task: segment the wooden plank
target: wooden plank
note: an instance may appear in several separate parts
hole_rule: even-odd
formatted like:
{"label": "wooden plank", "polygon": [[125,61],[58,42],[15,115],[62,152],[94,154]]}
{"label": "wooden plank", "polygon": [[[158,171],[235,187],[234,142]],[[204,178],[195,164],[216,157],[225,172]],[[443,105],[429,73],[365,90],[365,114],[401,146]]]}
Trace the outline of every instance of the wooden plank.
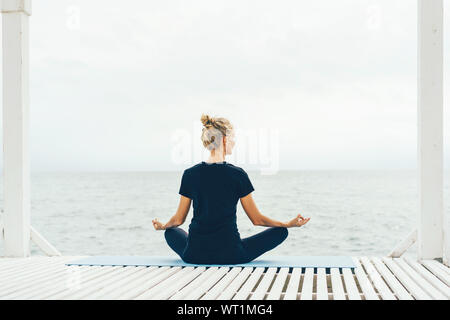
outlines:
{"label": "wooden plank", "polygon": [[305,268],[305,273],[303,281],[303,283],[300,294],[300,300],[312,300],[313,296],[313,288],[314,272],[314,268]]}
{"label": "wooden plank", "polygon": [[40,269],[34,273],[30,273],[28,272],[26,276],[20,278],[20,272],[18,277],[11,278],[11,281],[3,283],[1,286],[0,294],[0,298],[5,299],[12,299],[16,296],[21,292],[27,292],[33,289],[34,287],[42,285],[43,282],[48,281],[56,277],[64,272],[63,264],[54,264],[46,267],[46,270],[44,271]]}
{"label": "wooden plank", "polygon": [[432,264],[441,269],[445,272],[450,275],[450,268],[439,262],[435,260],[428,260],[430,264]]}
{"label": "wooden plank", "polygon": [[183,288],[196,278],[206,271],[206,267],[195,267],[192,271],[187,273],[175,283],[173,283],[162,291],[157,292],[156,294],[151,296],[147,296],[147,298],[149,298],[153,300],[166,300],[168,299],[177,292]]}
{"label": "wooden plank", "polygon": [[1,288],[3,293],[7,291],[6,290],[22,283],[28,283],[28,284],[34,280],[39,278],[50,274],[59,270],[64,270],[64,263],[46,263],[44,264],[40,264],[36,266],[30,267],[23,271],[17,272],[13,275],[7,278],[5,277],[0,283]]}
{"label": "wooden plank", "polygon": [[179,300],[183,299],[189,294],[193,291],[201,291],[202,284],[207,283],[210,277],[211,278],[218,270],[219,272],[219,267],[210,267],[205,271],[197,277],[182,289],[177,291],[177,292],[168,299],[173,300]]}
{"label": "wooden plank", "polygon": [[68,258],[61,258],[57,261],[49,261],[49,259],[44,260],[40,260],[37,264],[35,263],[25,263],[22,268],[16,267],[11,269],[7,274],[5,270],[5,272],[0,279],[0,286],[2,286],[13,283],[15,281],[21,281],[25,279],[29,279],[33,277],[32,275],[36,275],[41,273],[43,274],[47,273],[52,269],[64,267],[64,261],[67,261]]}
{"label": "wooden plank", "polygon": [[354,257],[352,259],[354,262],[356,266],[355,270],[355,274],[357,278],[365,299],[366,300],[379,300],[379,297],[375,291],[370,280],[369,279],[366,274],[358,259]]}
{"label": "wooden plank", "polygon": [[140,300],[167,299],[173,294],[179,290],[207,269],[204,267],[185,267],[174,275],[140,295],[135,299]]}
{"label": "wooden plank", "polygon": [[45,259],[40,260],[31,262],[26,262],[21,265],[14,266],[10,268],[5,269],[0,275],[0,280],[2,284],[6,281],[10,281],[8,280],[15,277],[20,277],[34,271],[34,270],[39,269],[46,268],[44,267],[52,264],[52,263]]}
{"label": "wooden plank", "polygon": [[446,296],[443,294],[427,281],[421,274],[417,272],[402,259],[394,259],[393,262],[397,264],[408,276],[411,280],[416,282],[418,286],[420,286],[431,298],[436,299],[446,299]]}
{"label": "wooden plank", "polygon": [[95,274],[95,277],[90,277],[88,281],[82,281],[80,287],[76,286],[70,287],[63,291],[55,295],[47,298],[52,300],[69,299],[76,299],[80,293],[84,293],[88,290],[92,290],[92,287],[103,283],[118,273],[122,272],[123,267],[114,266],[116,267],[103,267],[96,269],[91,272]]}
{"label": "wooden plank", "polygon": [[[44,279],[43,283],[35,283],[29,288],[25,287],[22,291],[15,292],[11,299],[33,299],[33,297],[36,299],[41,299],[56,292],[51,290],[57,287],[61,287],[60,292],[64,289],[68,289],[71,285],[71,280],[75,280],[72,276],[74,273],[69,274],[68,270],[74,271],[72,267],[68,268],[64,268],[64,272],[58,274],[56,278],[50,280]],[[80,275],[87,270],[87,267],[84,267],[84,272],[82,267],[77,267],[77,281],[80,280]]]}
{"label": "wooden plank", "polygon": [[328,292],[326,275],[326,271],[325,268],[317,268],[317,282],[316,286],[317,294],[317,300],[327,300],[329,299]]}
{"label": "wooden plank", "polygon": [[[20,299],[24,300],[31,299],[42,299],[53,294],[58,293],[55,289],[59,287],[59,291],[61,291],[68,288],[70,274],[69,276],[66,269],[65,272],[58,274],[59,275],[50,281],[46,279],[43,283],[37,283],[30,288],[25,288],[21,291],[19,291],[10,296],[10,299]],[[77,267],[79,268],[78,273],[80,275],[86,272],[87,266]]]}
{"label": "wooden plank", "polygon": [[425,260],[421,261],[422,265],[428,269],[431,272],[438,278],[448,286],[450,286],[450,275],[443,270],[435,264],[430,260]]}
{"label": "wooden plank", "polygon": [[355,281],[354,277],[351,270],[348,268],[343,268],[342,271],[344,279],[344,281],[347,293],[349,300],[361,300],[361,296],[356,284]]}
{"label": "wooden plank", "polygon": [[98,281],[98,278],[100,278],[116,271],[122,267],[114,266],[81,266],[70,266],[67,270],[67,274],[64,282],[55,284],[54,286],[52,285],[44,291],[41,292],[40,299],[52,299],[54,300],[61,299],[65,296],[69,295],[79,290],[84,286],[92,282]]}
{"label": "wooden plank", "polygon": [[14,267],[14,266],[23,265],[24,263],[25,262],[20,260],[22,260],[31,259],[29,258],[25,258],[21,259],[15,258],[10,258],[0,257],[0,275],[2,274],[3,270],[7,270]]}
{"label": "wooden plank", "polygon": [[115,277],[114,276],[114,281],[111,282],[94,291],[89,292],[82,297],[83,300],[96,300],[100,299],[112,291],[124,285],[131,280],[144,274],[147,268],[146,266],[128,266],[124,267],[124,271]]}
{"label": "wooden plank", "polygon": [[333,300],[346,300],[346,296],[344,290],[340,273],[339,268],[330,268],[330,273],[332,288],[333,296]]}
{"label": "wooden plank", "polygon": [[52,267],[52,265],[46,264],[42,265],[38,265],[35,267],[28,267],[19,271],[19,269],[17,272],[11,271],[11,273],[4,276],[2,278],[0,281],[0,287],[4,287],[21,281],[21,279],[25,278],[26,279],[30,277],[30,275],[36,274],[45,273],[47,269]]}
{"label": "wooden plank", "polygon": [[55,283],[53,282],[59,281],[63,274],[60,273],[51,279],[45,278],[41,279],[41,278],[34,280],[29,289],[25,286],[21,286],[20,288],[15,288],[15,290],[11,292],[6,295],[2,294],[0,297],[1,300],[29,300],[28,296],[33,293],[40,290],[44,287],[50,283]]}
{"label": "wooden plank", "polygon": [[213,300],[218,298],[222,292],[226,291],[225,290],[240,273],[241,273],[242,269],[241,267],[233,267],[230,272],[229,272],[204,295],[199,299],[204,300]]}
{"label": "wooden plank", "polygon": [[35,276],[33,274],[25,278],[20,281],[16,281],[3,285],[0,291],[0,298],[5,299],[10,299],[17,294],[14,294],[23,290],[28,291],[34,289],[37,285],[38,287],[44,282],[49,281],[59,276],[60,275],[65,273],[64,270],[60,270],[53,268],[44,274],[40,273]]}
{"label": "wooden plank", "polygon": [[146,284],[170,269],[167,265],[166,267],[161,267],[153,266],[147,268],[141,272],[140,272],[138,277],[131,279],[126,283],[106,294],[101,298],[107,300],[117,299],[123,295],[126,295],[130,291],[140,286],[144,283]]}
{"label": "wooden plank", "polygon": [[267,300],[280,300],[281,298],[282,290],[286,282],[287,277],[289,272],[289,268],[280,268],[280,269],[273,284],[267,297]]}
{"label": "wooden plank", "polygon": [[232,299],[233,300],[246,300],[249,296],[252,290],[253,289],[260,278],[264,271],[264,267],[257,267],[259,268],[255,268],[250,276],[240,289]]}
{"label": "wooden plank", "polygon": [[253,271],[253,267],[245,267],[239,274],[230,284],[217,298],[219,300],[231,300],[241,286],[251,275]]}
{"label": "wooden plank", "polygon": [[183,288],[170,297],[170,300],[180,300],[184,298],[186,296],[193,291],[201,289],[200,288],[202,283],[203,283],[208,280],[208,278],[212,276],[215,272],[219,270],[219,267],[210,267],[198,277]]}
{"label": "wooden plank", "polygon": [[382,258],[384,263],[391,271],[395,276],[409,292],[416,300],[429,300],[432,298],[428,294],[423,291],[415,282],[415,281],[408,276],[391,258]]}
{"label": "wooden plank", "polygon": [[372,281],[375,287],[383,300],[396,300],[396,298],[392,292],[386,284],[382,279],[380,275],[376,270],[372,264],[367,257],[361,257],[361,262],[365,269],[369,277]]}
{"label": "wooden plank", "polygon": [[87,283],[81,288],[75,292],[74,291],[61,299],[69,299],[74,300],[83,299],[87,297],[91,294],[100,290],[118,281],[127,275],[131,270],[135,271],[136,270],[131,268],[138,268],[136,267],[119,267],[118,269],[101,278],[101,279],[97,278],[96,281],[92,281]]}
{"label": "wooden plank", "polygon": [[193,300],[197,300],[206,293],[208,293],[208,290],[212,287],[221,279],[225,276],[230,268],[226,267],[221,267],[220,269],[215,272],[212,276],[208,278],[205,282],[201,283],[197,290],[193,290],[183,299]]}
{"label": "wooden plank", "polygon": [[142,294],[161,284],[166,280],[171,277],[177,273],[182,271],[182,267],[162,267],[165,269],[161,273],[156,276],[151,278],[146,281],[142,281],[141,284],[130,289],[124,293],[118,296],[117,299],[126,300],[130,299],[134,299],[138,297]]}
{"label": "wooden plank", "polygon": [[276,274],[277,268],[275,267],[270,267],[272,268],[268,268],[259,284],[250,298],[250,300],[263,300],[269,288],[273,281]]}
{"label": "wooden plank", "polygon": [[424,277],[427,281],[429,283],[432,285],[443,294],[444,294],[446,298],[450,298],[450,287],[446,285],[438,278],[432,273],[418,262],[408,258],[403,259],[417,272]]}
{"label": "wooden plank", "polygon": [[384,264],[379,258],[373,258],[371,259],[374,264],[376,268],[380,273],[386,282],[400,300],[412,300],[413,298],[408,292],[402,284],[402,283],[398,281],[398,280]]}
{"label": "wooden plank", "polygon": [[[35,264],[41,262],[46,259],[42,257],[34,258],[29,257],[25,258],[9,258],[9,260],[5,262],[0,263],[0,279],[5,274],[9,273],[10,271],[15,269],[17,272],[18,270],[26,268]],[[4,259],[6,258],[2,258],[2,260]]]}
{"label": "wooden plank", "polygon": [[110,272],[115,269],[112,267],[101,267],[79,266],[66,266],[62,263],[61,267],[64,272],[58,273],[57,277],[53,279],[49,279],[42,283],[33,283],[33,285],[28,288],[24,287],[22,291],[16,293],[13,298],[28,299],[42,299],[60,294],[70,291],[74,291],[76,287],[91,279],[97,278],[98,274],[104,274]]}
{"label": "wooden plank", "polygon": [[302,268],[294,268],[291,274],[287,288],[284,296],[284,300],[296,300],[299,292],[300,283],[302,272]]}
{"label": "wooden plank", "polygon": [[166,290],[166,288],[170,287],[175,283],[191,272],[196,268],[192,267],[185,267],[180,269],[180,270],[169,277],[166,278],[162,281],[158,283],[158,285],[153,286],[148,290],[145,291],[134,299],[139,300],[143,300],[148,299],[156,294],[161,291]]}

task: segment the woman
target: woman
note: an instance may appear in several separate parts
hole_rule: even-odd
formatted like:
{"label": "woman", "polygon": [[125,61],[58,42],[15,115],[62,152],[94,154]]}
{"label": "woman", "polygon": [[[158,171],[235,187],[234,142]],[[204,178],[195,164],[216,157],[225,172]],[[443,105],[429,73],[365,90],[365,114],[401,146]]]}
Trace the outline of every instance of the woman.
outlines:
{"label": "woman", "polygon": [[[185,262],[197,264],[235,264],[249,262],[266,252],[274,248],[284,241],[288,234],[287,228],[294,227],[299,227],[307,223],[310,218],[304,218],[300,215],[287,222],[281,222],[270,218],[260,213],[252,197],[253,187],[246,172],[241,168],[226,162],[224,157],[231,154],[235,143],[233,128],[230,122],[224,118],[214,118],[207,115],[202,115],[201,120],[204,126],[201,137],[203,144],[211,153],[208,161],[200,163],[184,171],[179,192],[181,196],[177,212],[167,223],[163,224],[156,219],[152,220],[155,230],[165,230],[165,237],[168,244]],[[269,228],[248,238],[241,239],[236,225],[236,207],[239,200],[252,223],[257,226],[265,226]],[[190,208],[193,201],[193,217],[189,226],[189,234],[177,226],[183,224]]]}

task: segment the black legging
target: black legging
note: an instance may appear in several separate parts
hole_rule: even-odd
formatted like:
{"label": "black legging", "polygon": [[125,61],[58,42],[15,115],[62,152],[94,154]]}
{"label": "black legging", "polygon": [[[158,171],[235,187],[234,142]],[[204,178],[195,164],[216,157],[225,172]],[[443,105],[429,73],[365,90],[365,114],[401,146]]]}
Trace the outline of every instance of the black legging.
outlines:
{"label": "black legging", "polygon": [[[242,239],[242,243],[247,256],[246,261],[251,261],[268,251],[271,250],[280,244],[287,238],[288,234],[287,228],[281,227],[269,227],[267,229],[252,236]],[[169,246],[173,250],[183,259],[183,252],[187,243],[188,233],[182,229],[177,227],[165,229],[165,238]]]}

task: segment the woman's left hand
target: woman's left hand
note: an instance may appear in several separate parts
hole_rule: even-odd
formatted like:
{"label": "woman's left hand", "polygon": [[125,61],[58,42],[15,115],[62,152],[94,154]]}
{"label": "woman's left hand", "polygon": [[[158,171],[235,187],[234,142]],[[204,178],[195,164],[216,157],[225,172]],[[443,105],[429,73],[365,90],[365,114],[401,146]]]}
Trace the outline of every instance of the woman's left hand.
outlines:
{"label": "woman's left hand", "polygon": [[288,229],[290,227],[300,227],[306,224],[310,219],[311,218],[304,218],[302,215],[298,214],[297,217],[288,222],[287,225]]}
{"label": "woman's left hand", "polygon": [[156,231],[157,230],[165,230],[165,225],[160,222],[157,218],[156,218],[152,220],[153,225]]}

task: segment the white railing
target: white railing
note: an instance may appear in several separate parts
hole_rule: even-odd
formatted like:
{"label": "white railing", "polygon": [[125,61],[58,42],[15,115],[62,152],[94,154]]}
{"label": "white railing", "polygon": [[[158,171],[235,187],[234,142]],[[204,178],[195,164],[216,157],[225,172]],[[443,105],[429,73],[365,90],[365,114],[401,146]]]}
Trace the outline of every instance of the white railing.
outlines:
{"label": "white railing", "polygon": [[417,241],[418,233],[417,229],[415,229],[402,241],[389,253],[388,257],[397,258],[401,257],[413,244]]}

